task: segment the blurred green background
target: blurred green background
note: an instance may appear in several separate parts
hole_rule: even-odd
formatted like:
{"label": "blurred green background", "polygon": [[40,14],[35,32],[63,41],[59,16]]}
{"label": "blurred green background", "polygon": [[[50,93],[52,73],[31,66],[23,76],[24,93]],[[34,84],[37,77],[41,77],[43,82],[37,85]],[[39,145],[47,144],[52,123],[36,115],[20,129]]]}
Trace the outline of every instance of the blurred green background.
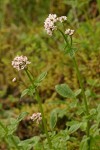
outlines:
{"label": "blurred green background", "polygon": [[[91,105],[97,105],[99,99],[100,77],[100,13],[100,0],[36,0],[0,0],[0,109],[2,113],[0,114],[0,118],[5,118],[6,120],[9,114],[10,118],[21,111],[25,111],[34,112],[38,109],[36,102],[29,97],[25,97],[20,100],[21,91],[26,88],[29,82],[26,78],[24,72],[18,72],[11,66],[11,62],[16,55],[26,55],[31,63],[29,68],[35,77],[45,70],[49,71],[48,72],[47,78],[44,80],[39,90],[44,106],[45,112],[49,113],[52,109],[58,107],[62,108],[65,107],[61,104],[57,104],[55,100],[60,100],[64,101],[55,91],[55,85],[61,83],[67,83],[75,91],[79,86],[76,75],[75,71],[74,71],[72,62],[69,56],[63,54],[64,44],[62,38],[58,35],[51,37],[48,36],[44,30],[44,22],[49,13],[53,13],[59,16],[63,15],[67,16],[71,26],[75,31],[74,40],[76,43],[77,52],[76,56],[79,63],[80,70],[84,79],[85,88],[86,88],[87,95],[91,101]],[[31,136],[31,128],[26,137],[27,130],[22,133],[20,124],[17,134],[23,139]],[[17,82],[13,83],[12,80],[15,76],[17,78]],[[58,122],[58,129],[63,128]],[[35,129],[34,134],[37,134]],[[23,121],[22,125],[25,123]]]}

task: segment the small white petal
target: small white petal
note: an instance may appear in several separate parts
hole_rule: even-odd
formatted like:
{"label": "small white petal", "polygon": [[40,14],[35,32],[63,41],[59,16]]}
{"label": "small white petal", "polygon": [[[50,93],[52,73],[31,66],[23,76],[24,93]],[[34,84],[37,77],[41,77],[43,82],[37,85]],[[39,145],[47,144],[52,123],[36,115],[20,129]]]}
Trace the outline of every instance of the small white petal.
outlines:
{"label": "small white petal", "polygon": [[18,79],[15,78],[13,78],[12,82],[14,82]]}

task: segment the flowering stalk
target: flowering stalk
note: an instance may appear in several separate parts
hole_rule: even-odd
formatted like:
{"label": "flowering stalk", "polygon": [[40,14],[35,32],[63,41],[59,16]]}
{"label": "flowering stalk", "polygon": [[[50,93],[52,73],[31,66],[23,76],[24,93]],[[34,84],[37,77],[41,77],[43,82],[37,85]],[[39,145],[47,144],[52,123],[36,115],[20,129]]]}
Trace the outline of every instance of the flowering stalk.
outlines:
{"label": "flowering stalk", "polygon": [[[31,63],[32,62],[29,62],[27,57],[25,56],[17,56],[17,58],[16,56],[12,62],[12,65],[14,69],[15,67],[18,71],[23,70],[25,71],[32,85],[32,88],[34,88],[36,92],[36,95],[39,106],[41,113],[43,121],[43,122],[45,133],[46,134],[49,146],[50,149],[52,149],[52,145],[51,142],[47,129],[46,121],[44,115],[43,108],[42,107],[42,103],[38,93],[35,85],[34,82],[33,76],[31,74],[28,70],[27,65]],[[34,117],[34,114],[31,119],[33,119],[34,121],[34,118],[37,122],[38,124],[41,119],[40,113],[37,114],[36,113]],[[55,15],[54,17],[56,17]],[[51,17],[52,19],[52,16]],[[47,21],[48,23],[48,20]]]}
{"label": "flowering stalk", "polygon": [[48,141],[49,147],[51,150],[52,148],[52,144],[47,130],[46,120],[44,116],[44,113],[41,100],[39,95],[37,90],[36,92],[37,100],[39,105],[40,111],[41,113],[44,126],[45,133]]}
{"label": "flowering stalk", "polygon": [[[77,62],[75,58],[75,56],[73,56],[72,59],[74,66],[76,70],[77,75],[79,82],[82,92],[84,103],[85,109],[85,113],[87,116],[88,117],[89,115],[89,110],[87,102],[87,98],[86,97],[83,83],[80,71],[79,70]],[[87,121],[87,126],[86,133],[88,138],[87,145],[88,143],[88,147],[87,150],[90,150],[90,123],[89,118]],[[70,57],[72,54],[71,55],[72,48],[72,44],[73,44],[72,40],[72,36],[70,36],[71,41],[70,44],[70,49],[71,47],[70,52]]]}
{"label": "flowering stalk", "polygon": [[[72,59],[74,65],[76,70],[77,75],[79,82],[82,92],[84,103],[85,109],[85,113],[87,116],[88,117],[89,115],[89,110],[87,102],[87,99],[85,93],[83,82],[80,71],[79,70],[77,62],[75,58],[75,56],[73,56]],[[87,142],[88,146],[87,150],[90,150],[90,123],[89,118],[87,121],[87,126],[86,133],[88,138],[89,138]],[[71,40],[71,48],[72,48],[72,36],[70,36]],[[71,55],[71,54],[70,53],[70,55]],[[72,50],[72,49],[71,49],[71,50]]]}
{"label": "flowering stalk", "polygon": [[[85,113],[87,117],[89,116],[89,110],[87,102],[87,99],[85,93],[84,86],[83,84],[81,75],[78,67],[77,62],[74,55],[74,51],[72,45],[73,44],[72,39],[72,35],[74,34],[74,30],[67,28],[69,29],[67,29],[63,32],[62,30],[57,27],[57,22],[60,21],[62,23],[67,20],[67,17],[65,16],[57,17],[57,15],[55,14],[49,14],[48,18],[47,18],[44,23],[45,30],[46,30],[48,35],[52,36],[52,35],[54,31],[54,30],[58,30],[62,35],[68,48],[69,49],[65,51],[69,53],[71,57],[76,70],[77,75],[79,82],[82,92],[83,98],[85,109]],[[87,126],[86,133],[88,138],[87,145],[88,143],[88,147],[87,150],[90,150],[90,123],[89,118],[88,118],[87,122]]]}
{"label": "flowering stalk", "polygon": [[[71,39],[70,44],[68,42],[65,38],[66,37],[62,34],[65,40],[66,44],[69,45],[70,48],[70,52],[69,52],[73,62],[74,66],[75,67],[78,79],[82,92],[84,103],[85,109],[85,113],[87,116],[88,117],[89,115],[89,110],[87,102],[87,99],[85,93],[84,86],[82,80],[81,74],[79,70],[77,62],[74,55],[73,57],[71,51],[72,53],[72,43],[73,45],[72,39],[72,35],[68,34],[70,35],[70,41]],[[87,126],[86,133],[88,138],[87,145],[88,143],[88,147],[87,150],[90,150],[90,123],[89,118],[87,121]],[[73,30],[72,31],[73,33]],[[61,31],[60,32],[61,34]]]}
{"label": "flowering stalk", "polygon": [[[52,144],[47,130],[46,120],[44,116],[44,113],[42,105],[41,99],[37,90],[36,88],[36,95],[39,106],[42,117],[44,128],[47,139],[48,140],[49,148],[52,149]],[[32,85],[34,86],[34,83],[32,79],[30,74],[29,73],[27,69],[25,69],[25,71]]]}

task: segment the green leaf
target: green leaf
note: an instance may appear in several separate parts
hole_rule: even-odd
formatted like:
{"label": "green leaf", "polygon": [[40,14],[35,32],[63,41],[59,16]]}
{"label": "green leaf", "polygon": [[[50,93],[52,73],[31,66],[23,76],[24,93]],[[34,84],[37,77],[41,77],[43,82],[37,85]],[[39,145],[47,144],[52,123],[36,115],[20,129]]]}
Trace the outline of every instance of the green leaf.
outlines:
{"label": "green leaf", "polygon": [[25,118],[28,114],[28,112],[22,112],[17,119],[17,121],[18,123]]}
{"label": "green leaf", "polygon": [[26,112],[22,112],[17,119],[11,119],[11,123],[8,127],[8,135],[10,135],[15,132],[20,121],[24,119],[28,113]]}
{"label": "green leaf", "polygon": [[8,131],[7,135],[11,135],[16,131],[18,124],[16,119],[11,119],[11,123],[12,124],[8,125]]}
{"label": "green leaf", "polygon": [[90,149],[96,150],[100,150],[100,134],[98,135],[93,137],[92,135],[91,137],[91,141],[90,139],[91,144],[90,147],[91,145]]}
{"label": "green leaf", "polygon": [[27,93],[28,95],[29,89],[26,89],[22,92],[21,97],[21,98],[25,96]]}
{"label": "green leaf", "polygon": [[66,98],[75,98],[74,92],[71,90],[67,84],[59,84],[61,85],[56,85],[55,88],[57,93],[58,93],[62,96]]}
{"label": "green leaf", "polygon": [[50,115],[50,128],[53,129],[54,129],[55,125],[56,127],[57,119],[57,111],[53,110]]}
{"label": "green leaf", "polygon": [[80,89],[79,89],[75,91],[75,95],[76,97],[80,94],[82,90]]}
{"label": "green leaf", "polygon": [[68,132],[70,133],[68,134],[71,134],[75,132],[76,131],[81,127],[82,123],[76,123],[78,124],[74,124],[70,127]]}
{"label": "green leaf", "polygon": [[100,122],[100,103],[97,108],[97,114],[96,119],[99,124]]}
{"label": "green leaf", "polygon": [[88,145],[87,142],[89,138],[85,137],[83,137],[83,138],[80,145],[80,150],[87,150],[88,149]]}
{"label": "green leaf", "polygon": [[35,88],[32,84],[32,86],[30,86],[27,94],[30,96],[34,96],[33,95],[35,92]]}
{"label": "green leaf", "polygon": [[36,136],[35,136],[31,138],[26,140],[21,141],[18,145],[20,148],[24,148],[24,150],[29,150],[34,147],[35,148],[37,144],[39,144],[40,137]]}
{"label": "green leaf", "polygon": [[0,138],[4,137],[6,135],[7,131],[6,127],[0,122]]}
{"label": "green leaf", "polygon": [[19,149],[18,144],[20,142],[20,138],[19,140],[18,136],[10,135],[6,137],[6,142],[8,147],[8,144],[11,149],[13,147],[14,150],[17,149],[18,150]]}
{"label": "green leaf", "polygon": [[35,80],[34,85],[39,86],[39,85],[45,78],[47,74],[47,72],[43,72],[43,73],[39,75],[37,79]]}

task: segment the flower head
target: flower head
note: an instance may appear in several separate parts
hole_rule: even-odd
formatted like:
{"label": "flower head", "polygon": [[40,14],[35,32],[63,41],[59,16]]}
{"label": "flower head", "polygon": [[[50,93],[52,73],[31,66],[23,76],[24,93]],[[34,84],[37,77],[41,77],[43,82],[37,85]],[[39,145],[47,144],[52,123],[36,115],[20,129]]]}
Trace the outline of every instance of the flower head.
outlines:
{"label": "flower head", "polygon": [[12,82],[14,82],[18,79],[15,78],[17,77],[13,78]]}
{"label": "flower head", "polygon": [[17,58],[16,56],[12,62],[12,66],[18,70],[18,71],[21,70],[25,69],[28,63],[29,64],[32,62],[29,62],[26,56],[17,56]]}
{"label": "flower head", "polygon": [[57,15],[55,14],[49,14],[48,18],[45,20],[44,24],[45,30],[46,30],[48,35],[52,36],[53,31],[57,29],[57,26],[56,28],[55,24],[57,21]]}
{"label": "flower head", "polygon": [[68,29],[66,29],[65,34],[72,36],[74,34],[74,30]]}
{"label": "flower head", "polygon": [[67,17],[65,16],[60,16],[62,17],[58,17],[57,20],[61,22],[61,23],[67,20]]}
{"label": "flower head", "polygon": [[35,113],[29,118],[33,121],[37,121],[36,122],[38,125],[41,120],[42,120],[41,113]]}

